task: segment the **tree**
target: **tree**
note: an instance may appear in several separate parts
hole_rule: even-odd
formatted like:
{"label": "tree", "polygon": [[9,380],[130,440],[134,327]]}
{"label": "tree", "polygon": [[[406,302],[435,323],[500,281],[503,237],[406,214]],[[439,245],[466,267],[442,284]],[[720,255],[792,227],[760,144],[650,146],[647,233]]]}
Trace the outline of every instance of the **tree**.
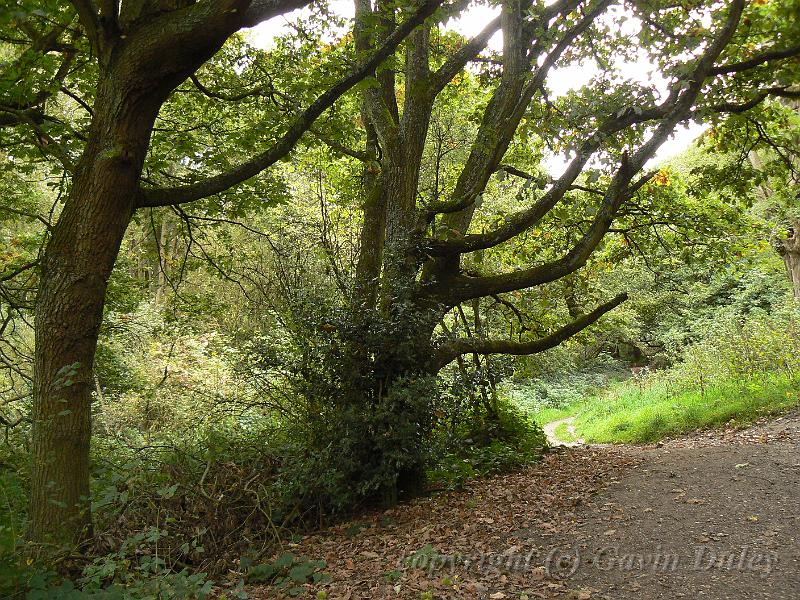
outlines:
{"label": "tree", "polygon": [[[761,218],[766,230],[764,234],[782,258],[796,298],[800,298],[800,239],[797,232],[800,228],[800,213],[797,200],[800,194],[800,138],[797,133],[800,103],[796,100],[782,98],[765,102],[753,110],[720,119],[708,140],[711,151],[730,153],[737,158],[736,177],[713,170],[707,173],[712,186],[722,177],[736,180],[740,186],[754,186],[752,213]],[[800,96],[800,89],[793,87],[789,98]]]}
{"label": "tree", "polygon": [[[438,0],[423,1],[408,11],[408,18],[295,118],[275,140],[261,142],[266,149],[229,170],[178,188],[148,187],[142,179],[154,123],[173,90],[219,51],[228,38],[239,30],[307,4],[306,0],[146,1],[105,1],[77,0],[65,6],[57,2],[18,5],[2,17],[7,39],[22,47],[5,67],[0,108],[0,126],[21,130],[34,141],[39,151],[57,159],[70,178],[68,194],[42,254],[35,312],[36,338],[33,395],[33,437],[29,535],[34,541],[61,540],[79,541],[92,534],[89,506],[89,449],[91,433],[92,372],[107,284],[124,235],[134,213],[144,207],[168,206],[192,202],[224,191],[254,177],[287,154],[316,118],[393,52],[404,37],[438,8]],[[71,130],[55,100],[61,93],[82,105],[91,117],[86,134]],[[81,65],[83,79],[73,88],[67,85],[73,63]],[[23,38],[10,34],[18,28]]]}
{"label": "tree", "polygon": [[[581,270],[637,195],[650,194],[657,171],[645,171],[648,162],[681,122],[706,119],[715,114],[747,112],[771,96],[791,97],[796,74],[796,25],[776,16],[783,10],[797,11],[796,3],[697,2],[679,5],[657,2],[636,2],[629,6],[638,21],[638,46],[662,73],[667,90],[620,79],[613,66],[633,52],[620,24],[631,16],[620,3],[604,1],[537,3],[510,0],[502,4],[502,13],[471,41],[454,41],[427,23],[414,32],[405,43],[405,53],[361,90],[364,153],[348,152],[364,161],[360,203],[363,215],[353,308],[358,320],[368,313],[386,334],[365,350],[362,339],[350,347],[356,362],[370,364],[357,374],[363,383],[342,383],[347,390],[358,389],[366,406],[378,407],[390,394],[398,423],[417,423],[419,440],[425,438],[425,407],[398,399],[395,388],[426,374],[433,374],[463,354],[532,354],[561,343],[626,300],[624,292],[588,311],[573,311],[574,320],[538,339],[493,339],[476,335],[450,340],[437,336],[437,327],[452,309],[473,301],[550,284]],[[453,184],[438,185],[424,180],[434,112],[445,91],[456,84],[468,64],[490,65],[480,77],[494,86],[485,103],[477,100],[474,136]],[[389,4],[356,2],[357,45],[365,51],[380,44],[397,15]],[[561,99],[550,99],[547,80],[557,66],[573,61],[595,61],[599,74],[588,86]],[[566,150],[572,157],[562,175],[554,180],[534,171],[537,160],[514,164],[517,149],[526,146],[530,137]],[[487,273],[476,257],[533,246],[530,266],[501,273]],[[513,204],[526,207],[493,214],[492,209],[503,205],[494,182],[501,173],[519,180]],[[562,214],[572,215],[575,224],[561,239],[562,247],[536,238],[536,232],[563,225]],[[482,54],[491,36],[500,30],[504,36],[501,55]],[[419,466],[411,456],[397,474],[401,483],[419,475]]]}

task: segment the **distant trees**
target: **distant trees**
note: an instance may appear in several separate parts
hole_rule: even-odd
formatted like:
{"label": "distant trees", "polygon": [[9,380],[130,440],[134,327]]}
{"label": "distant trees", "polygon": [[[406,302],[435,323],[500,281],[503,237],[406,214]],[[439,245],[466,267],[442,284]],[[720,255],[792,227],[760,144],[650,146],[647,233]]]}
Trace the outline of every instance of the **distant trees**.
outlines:
{"label": "distant trees", "polygon": [[754,192],[752,213],[763,220],[767,229],[766,237],[784,261],[787,275],[793,287],[795,297],[800,299],[800,241],[797,234],[800,229],[800,126],[800,87],[795,79],[795,85],[789,87],[780,98],[762,103],[749,111],[735,112],[718,119],[708,144],[711,149],[739,157],[735,171],[711,171],[707,185],[716,185],[722,179],[739,181],[742,186],[753,186]]}

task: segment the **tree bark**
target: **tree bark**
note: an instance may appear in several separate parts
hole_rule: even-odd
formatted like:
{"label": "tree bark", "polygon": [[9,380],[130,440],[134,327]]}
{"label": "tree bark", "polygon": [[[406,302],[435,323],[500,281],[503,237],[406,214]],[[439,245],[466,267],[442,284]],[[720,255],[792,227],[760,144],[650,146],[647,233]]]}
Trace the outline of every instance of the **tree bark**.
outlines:
{"label": "tree bark", "polygon": [[790,229],[779,250],[782,255],[787,271],[789,279],[792,284],[794,297],[800,299],[800,221],[793,223],[794,226]]}
{"label": "tree bark", "polygon": [[125,232],[133,213],[139,180],[151,130],[158,108],[134,101],[110,74],[99,85],[89,142],[74,175],[72,188],[42,261],[41,280],[36,306],[36,338],[34,384],[31,493],[30,497],[29,536],[33,541],[77,543],[91,536],[89,457],[94,359],[103,312],[107,284]]}

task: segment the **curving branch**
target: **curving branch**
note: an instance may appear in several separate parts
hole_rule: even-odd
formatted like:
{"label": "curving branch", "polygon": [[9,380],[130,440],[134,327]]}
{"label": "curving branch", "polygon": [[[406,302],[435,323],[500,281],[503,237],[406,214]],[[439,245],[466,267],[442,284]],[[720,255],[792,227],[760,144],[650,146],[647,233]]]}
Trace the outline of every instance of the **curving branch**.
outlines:
{"label": "curving branch", "polygon": [[367,152],[353,149],[348,147],[321,131],[315,128],[310,128],[309,132],[331,149],[365,163],[370,161],[370,157]]}
{"label": "curving branch", "polygon": [[[528,208],[510,215],[497,227],[479,234],[467,234],[457,238],[445,239],[435,238],[424,240],[423,244],[426,255],[435,257],[449,256],[491,248],[511,239],[535,225],[572,189],[582,189],[575,182],[592,156],[602,145],[603,141],[610,136],[638,123],[644,123],[664,117],[675,104],[669,105],[669,98],[663,104],[653,109],[626,113],[618,117],[613,117],[604,123],[586,139],[560,178],[554,181],[552,185],[537,202]],[[533,181],[525,173],[516,169],[501,167],[506,172]],[[439,211],[446,209],[439,206]],[[592,193],[598,192],[592,188]]]}
{"label": "curving branch", "polygon": [[437,95],[464,67],[467,63],[473,60],[486,46],[491,38],[501,28],[501,17],[496,17],[479,33],[457,51],[437,70],[430,77],[430,94]]}
{"label": "curving branch", "polygon": [[4,283],[11,280],[16,277],[22,273],[38,267],[40,265],[40,261],[38,259],[14,268],[10,271],[2,274],[0,274],[0,283]]}
{"label": "curving branch", "polygon": [[204,85],[200,81],[196,74],[191,74],[189,77],[190,81],[194,84],[198,91],[207,97],[214,99],[222,100],[228,102],[237,102],[251,97],[264,96],[266,91],[264,87],[260,86],[250,90],[246,90],[235,94],[230,94],[212,90]]}
{"label": "curving branch", "polygon": [[0,103],[0,127],[10,127],[22,124],[30,124],[41,125],[45,120],[45,115],[38,109],[33,108],[21,111],[10,107],[4,106]]}
{"label": "curving branch", "polygon": [[172,188],[143,189],[140,193],[138,207],[173,206],[191,202],[223,192],[257,175],[288,154],[296,143],[322,113],[329,108],[343,95],[364,79],[372,74],[379,65],[391,55],[408,35],[440,6],[443,0],[426,0],[408,20],[396,28],[386,39],[383,45],[372,53],[368,59],[321,95],[301,113],[286,133],[267,150],[231,170],[195,183]]}
{"label": "curving branch", "polygon": [[711,69],[710,74],[715,75],[727,74],[745,71],[761,65],[771,61],[800,56],[800,44],[788,48],[772,50],[755,56],[748,60],[724,65],[720,65]]}
{"label": "curving branch", "polygon": [[717,113],[740,114],[744,113],[756,107],[769,97],[787,98],[794,99],[800,98],[800,90],[796,90],[788,89],[792,86],[777,86],[761,90],[751,99],[745,102],[738,103],[726,102],[716,104],[709,106],[710,110]]}
{"label": "curving branch", "polygon": [[561,258],[532,267],[495,275],[472,277],[460,274],[424,284],[421,291],[423,295],[446,305],[452,305],[479,297],[530,288],[560,279],[576,271],[585,265],[610,228],[619,208],[648,181],[655,175],[655,171],[647,173],[634,183],[626,185],[632,176],[630,162],[624,157],[622,163],[607,191],[603,201],[591,225],[581,239]]}
{"label": "curving branch", "polygon": [[584,329],[598,321],[602,316],[615,308],[628,299],[628,293],[621,293],[610,301],[597,307],[591,312],[581,316],[547,336],[532,341],[522,342],[511,340],[497,340],[474,338],[461,338],[448,343],[439,348],[434,358],[434,367],[436,372],[463,354],[471,353],[484,355],[491,354],[527,355],[539,353],[557,346]]}

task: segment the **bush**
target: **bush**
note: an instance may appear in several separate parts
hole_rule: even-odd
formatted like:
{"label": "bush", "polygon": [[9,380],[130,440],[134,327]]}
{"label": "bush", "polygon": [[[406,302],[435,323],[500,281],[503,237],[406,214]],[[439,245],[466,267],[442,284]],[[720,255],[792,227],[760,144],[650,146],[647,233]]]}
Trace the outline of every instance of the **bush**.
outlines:
{"label": "bush", "polygon": [[498,399],[491,415],[465,423],[466,427],[460,437],[445,436],[441,435],[433,441],[440,453],[431,463],[429,477],[432,482],[447,489],[457,489],[472,477],[508,472],[518,469],[540,457],[543,449],[547,447],[547,441],[542,429],[521,410],[509,401]]}

